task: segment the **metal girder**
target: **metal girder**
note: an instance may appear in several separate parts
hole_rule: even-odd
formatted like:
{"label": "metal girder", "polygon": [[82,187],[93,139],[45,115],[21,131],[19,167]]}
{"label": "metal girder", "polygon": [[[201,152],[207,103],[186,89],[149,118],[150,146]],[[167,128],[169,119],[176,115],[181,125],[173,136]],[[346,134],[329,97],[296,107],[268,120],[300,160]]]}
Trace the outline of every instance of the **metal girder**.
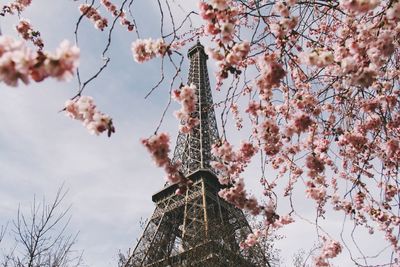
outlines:
{"label": "metal girder", "polygon": [[[209,182],[210,177],[193,173],[194,178],[188,177],[194,181],[192,186],[188,188],[185,195],[177,195],[173,192],[158,201],[156,209],[134,251],[127,266],[133,267],[144,266],[148,267],[153,266],[165,267],[170,266],[220,266],[259,267],[267,265],[263,252],[256,246],[248,250],[240,249],[239,244],[251,231],[243,212],[220,198],[216,187]],[[233,261],[237,265],[230,265]],[[214,175],[210,171],[209,175]]]}
{"label": "metal girder", "polygon": [[173,162],[180,161],[182,164],[181,172],[186,175],[200,169],[204,169],[211,168],[210,163],[213,159],[211,152],[211,148],[214,143],[218,142],[219,138],[218,130],[214,110],[212,96],[207,68],[207,56],[204,51],[204,47],[199,43],[198,43],[188,51],[188,55],[190,60],[190,64],[188,84],[194,84],[196,87],[196,93],[198,100],[195,111],[191,115],[199,120],[199,124],[191,130],[189,134],[179,133],[174,153]]}

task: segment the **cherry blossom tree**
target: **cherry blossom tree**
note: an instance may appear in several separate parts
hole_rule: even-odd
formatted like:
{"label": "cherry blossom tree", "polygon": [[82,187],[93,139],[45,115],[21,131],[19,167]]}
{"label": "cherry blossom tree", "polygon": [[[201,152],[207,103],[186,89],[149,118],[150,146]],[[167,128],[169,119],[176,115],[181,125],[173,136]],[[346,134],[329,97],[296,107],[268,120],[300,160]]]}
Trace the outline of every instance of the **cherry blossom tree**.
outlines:
{"label": "cherry blossom tree", "polygon": [[[295,224],[301,217],[295,206],[300,200],[295,190],[303,192],[302,197],[313,201],[316,214],[314,223],[321,245],[312,260],[314,266],[329,266],[331,260],[348,248],[343,240],[335,240],[319,223],[329,219],[331,210],[344,215],[357,228],[364,228],[372,235],[380,235],[386,240],[391,256],[381,263],[393,266],[399,264],[399,184],[398,175],[400,159],[399,64],[400,0],[342,0],[338,1],[262,0],[218,0],[200,1],[195,5],[182,5],[178,1],[156,0],[161,19],[159,39],[141,38],[135,19],[135,5],[133,0],[113,1],[105,0],[73,1],[77,10],[75,41],[63,41],[55,52],[47,51],[39,32],[25,18],[15,27],[19,36],[0,36],[0,81],[11,87],[52,78],[62,81],[73,79],[74,73],[80,87],[61,108],[70,118],[80,121],[93,134],[108,132],[109,137],[115,130],[111,117],[99,111],[93,99],[83,94],[88,85],[95,79],[101,79],[101,74],[108,64],[113,30],[120,24],[132,37],[132,62],[142,63],[159,57],[161,77],[146,97],[156,90],[162,90],[162,81],[169,80],[170,98],[182,106],[176,113],[180,132],[188,133],[198,122],[191,115],[196,98],[191,85],[180,86],[186,78],[180,73],[185,51],[197,38],[205,40],[207,53],[217,65],[215,93],[222,95],[224,100],[214,105],[222,110],[221,115],[222,134],[220,142],[214,145],[212,153],[219,159],[212,163],[220,182],[226,186],[219,195],[239,208],[262,217],[264,222],[256,232],[244,240],[243,246],[251,246],[271,229],[283,228],[289,224]],[[105,31],[104,64],[86,81],[81,80],[78,64],[79,56],[79,27],[84,23],[93,23],[94,30]],[[162,118],[153,136],[142,140],[157,165],[165,169],[169,182],[181,184],[181,190],[191,183],[179,173],[179,163],[173,163],[169,157],[170,141],[167,133],[159,132]],[[1,16],[20,16],[31,5],[41,5],[29,0],[16,0],[2,6]],[[246,188],[246,179],[259,179],[263,192],[263,197],[252,196]],[[239,144],[232,144],[226,132],[233,127],[248,137]],[[242,174],[251,162],[259,162],[259,177],[247,178]],[[369,255],[358,258],[351,256],[349,260],[360,266],[368,266]],[[165,71],[167,64],[175,72],[171,74]],[[280,209],[285,202],[289,209]]]}

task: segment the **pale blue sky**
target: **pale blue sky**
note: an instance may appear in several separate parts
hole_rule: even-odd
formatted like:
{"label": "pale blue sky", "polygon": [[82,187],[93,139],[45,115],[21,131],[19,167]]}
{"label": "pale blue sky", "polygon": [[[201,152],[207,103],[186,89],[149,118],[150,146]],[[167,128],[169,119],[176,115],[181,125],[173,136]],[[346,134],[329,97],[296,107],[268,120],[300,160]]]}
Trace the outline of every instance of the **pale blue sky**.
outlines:
{"label": "pale blue sky", "polygon": [[[12,88],[0,83],[0,226],[16,216],[18,204],[28,209],[34,195],[52,197],[63,182],[69,190],[64,205],[72,204],[70,230],[79,232],[77,249],[84,249],[84,258],[87,265],[95,267],[115,266],[118,250],[124,251],[134,246],[140,233],[139,219],[149,217],[154,208],[150,196],[164,185],[162,170],[154,166],[149,156],[139,141],[142,137],[148,137],[154,132],[168,98],[168,85],[162,86],[145,102],[144,97],[148,90],[159,78],[159,60],[140,65],[133,61],[130,49],[131,42],[136,39],[136,35],[117,25],[110,52],[111,63],[101,76],[88,86],[84,94],[93,96],[100,110],[112,116],[117,132],[109,139],[105,135],[93,136],[77,121],[73,121],[58,111],[63,107],[65,101],[76,93],[78,82],[61,83],[53,80]],[[79,15],[77,2],[62,0],[43,0],[34,2],[23,16],[30,19],[33,25],[40,30],[46,45],[44,49],[53,50],[65,38],[73,41],[75,23]],[[80,33],[81,67],[83,79],[97,70],[101,63],[100,55],[105,43],[106,33],[97,31],[88,20],[84,19]],[[288,259],[300,248],[309,249],[316,240],[314,227],[304,222],[288,227],[283,233],[287,238],[277,243],[277,247],[283,249],[282,255]],[[135,1],[134,10],[142,38],[159,36],[159,17],[155,1]],[[172,115],[177,106],[173,105],[163,124],[162,129],[171,133],[174,144],[178,122]],[[257,169],[252,167],[247,173],[245,180],[255,192],[259,193]],[[13,27],[16,23],[15,18],[7,17],[0,20],[3,34],[16,35]],[[296,203],[307,219],[313,220],[312,208],[314,203],[308,200]],[[342,216],[336,216],[325,224],[337,238]],[[345,251],[336,262],[337,266],[353,266]],[[196,5],[197,1],[184,1],[185,6]],[[7,239],[1,246],[12,246],[12,240]],[[209,73],[213,74],[214,64],[209,61]],[[221,99],[225,93],[214,93],[216,99]],[[372,239],[363,237],[367,248]],[[379,236],[374,242],[381,245]],[[186,71],[182,75],[186,81]],[[236,135],[234,143],[240,139]],[[305,193],[298,191],[300,197]],[[289,259],[286,265],[291,266]]]}

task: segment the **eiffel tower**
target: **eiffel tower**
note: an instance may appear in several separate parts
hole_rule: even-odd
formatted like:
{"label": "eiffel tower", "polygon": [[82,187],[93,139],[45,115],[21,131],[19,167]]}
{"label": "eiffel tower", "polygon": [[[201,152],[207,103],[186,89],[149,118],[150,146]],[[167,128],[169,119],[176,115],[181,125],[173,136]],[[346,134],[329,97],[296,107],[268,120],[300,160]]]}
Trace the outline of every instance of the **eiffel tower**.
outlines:
{"label": "eiffel tower", "polygon": [[218,130],[214,110],[206,62],[208,57],[204,51],[204,47],[198,41],[188,52],[190,64],[188,84],[196,84],[198,101],[195,112],[191,116],[198,118],[200,122],[189,134],[179,133],[173,159],[182,163],[181,171],[185,176],[193,181],[193,185],[186,189],[186,194],[180,195],[174,194],[179,185],[172,183],[151,197],[156,206],[155,211],[148,221],[143,233],[125,266],[134,267],[138,266],[155,267],[180,266],[231,267],[249,267],[270,266],[259,246],[244,250],[239,247],[239,242],[244,240],[252,231],[242,211],[219,197],[218,192],[222,187],[209,163],[214,159],[211,153],[211,145],[219,140]]}

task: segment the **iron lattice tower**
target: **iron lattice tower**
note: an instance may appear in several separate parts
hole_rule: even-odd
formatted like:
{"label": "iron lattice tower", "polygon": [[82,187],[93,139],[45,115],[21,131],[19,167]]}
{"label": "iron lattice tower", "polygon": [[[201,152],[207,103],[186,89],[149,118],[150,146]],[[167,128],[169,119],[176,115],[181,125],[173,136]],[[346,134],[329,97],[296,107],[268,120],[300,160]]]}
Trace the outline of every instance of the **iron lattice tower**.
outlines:
{"label": "iron lattice tower", "polygon": [[189,50],[190,67],[188,83],[196,84],[198,101],[194,114],[201,122],[188,134],[179,133],[173,160],[182,162],[182,173],[193,181],[193,185],[186,190],[186,194],[180,195],[175,194],[177,184],[168,185],[159,192],[153,195],[152,199],[156,206],[155,211],[148,221],[144,231],[126,265],[132,267],[140,266],[153,267],[181,266],[230,267],[250,267],[269,266],[264,254],[258,246],[243,251],[239,246],[239,242],[245,239],[251,230],[243,212],[219,197],[217,192],[222,188],[217,178],[210,166],[212,160],[211,147],[219,139],[206,63],[208,58],[204,51],[204,47],[199,42]]}

